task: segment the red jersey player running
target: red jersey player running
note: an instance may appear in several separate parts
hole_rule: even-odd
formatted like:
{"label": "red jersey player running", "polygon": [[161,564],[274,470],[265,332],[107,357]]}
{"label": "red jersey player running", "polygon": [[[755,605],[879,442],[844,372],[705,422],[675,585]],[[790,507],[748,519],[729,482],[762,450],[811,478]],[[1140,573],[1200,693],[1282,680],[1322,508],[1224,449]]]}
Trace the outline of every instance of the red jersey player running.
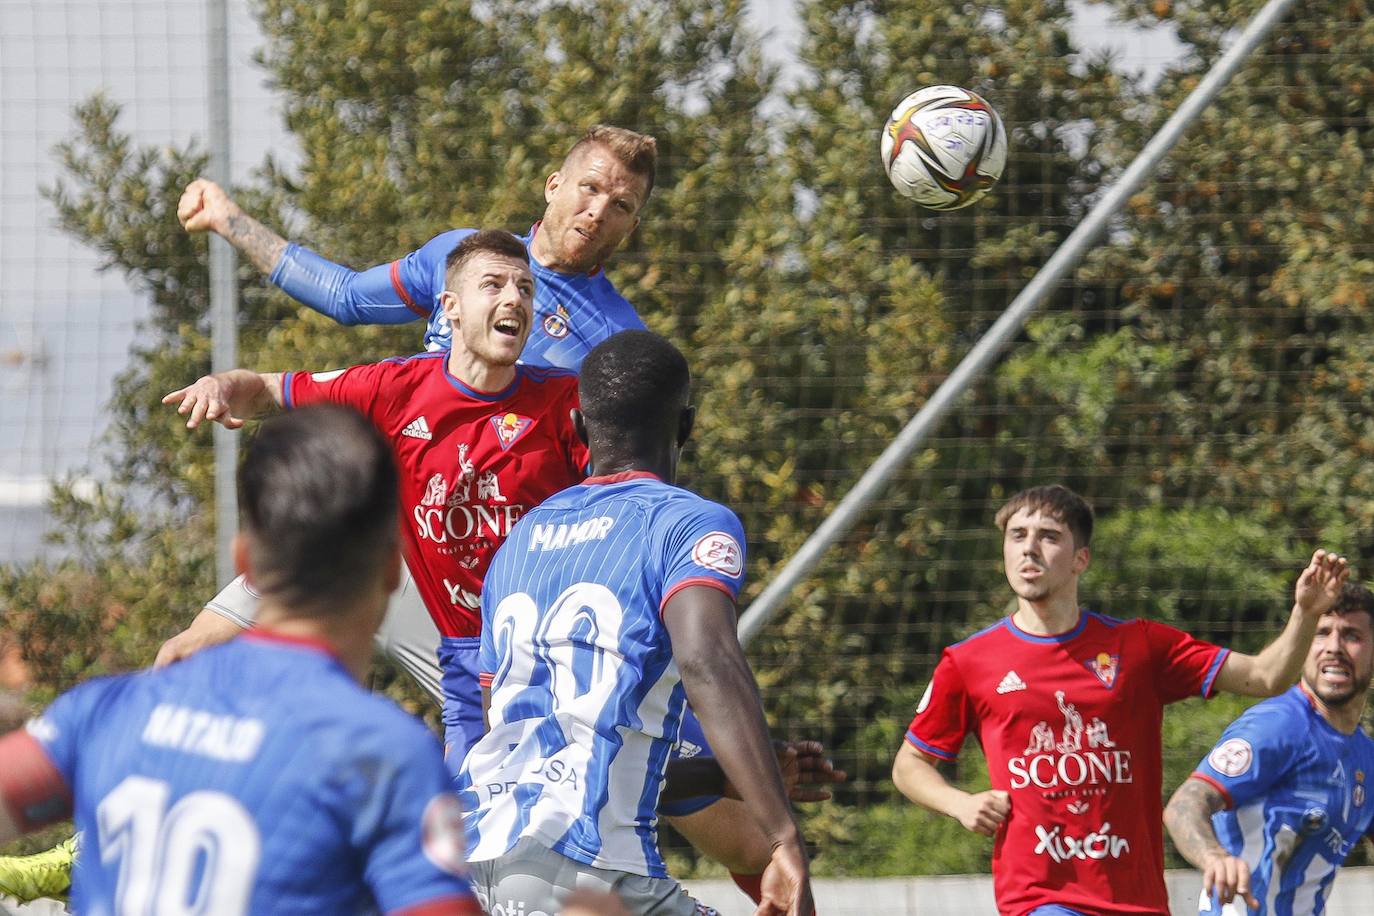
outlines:
{"label": "red jersey player running", "polygon": [[420,594],[439,631],[446,752],[455,767],[484,730],[476,667],[479,644],[481,584],[492,555],[524,512],[551,494],[584,479],[588,454],[573,428],[569,413],[578,403],[573,373],[516,365],[532,324],[534,281],[524,243],[506,231],[490,230],[467,235],[449,254],[441,303],[454,332],[451,349],[322,373],[293,372],[265,374],[243,369],[207,376],[163,398],[164,403],[176,403],[192,429],[205,419],[236,429],[247,416],[323,400],[349,405],[365,414],[391,443],[401,470],[403,532],[406,560]]}
{"label": "red jersey player running", "polygon": [[[995,837],[992,866],[998,907],[1003,916],[1169,914],[1163,874],[1161,729],[1163,706],[1195,695],[1209,697],[1219,690],[1260,697],[1274,696],[1295,681],[1319,618],[1333,604],[1348,573],[1345,559],[1318,549],[1297,582],[1295,604],[1283,633],[1256,656],[1229,651],[1149,620],[1119,621],[1078,607],[1078,579],[1089,566],[1093,515],[1088,503],[1069,489],[1058,485],[1033,488],[1011,498],[995,516],[1003,532],[1004,570],[1018,601],[1012,616],[944,650],[894,764],[894,784],[913,802],[955,818],[969,830]],[[971,795],[948,784],[934,764],[954,759],[968,733],[976,734],[987,758],[992,789]]]}

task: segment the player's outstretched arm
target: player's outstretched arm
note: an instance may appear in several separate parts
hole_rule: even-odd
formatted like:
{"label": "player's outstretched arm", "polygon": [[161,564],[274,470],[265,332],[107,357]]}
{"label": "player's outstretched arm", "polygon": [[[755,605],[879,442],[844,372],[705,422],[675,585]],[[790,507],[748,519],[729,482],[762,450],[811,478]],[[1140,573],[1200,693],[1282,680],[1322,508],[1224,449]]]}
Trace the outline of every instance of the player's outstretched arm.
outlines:
{"label": "player's outstretched arm", "polygon": [[1311,644],[1319,618],[1333,606],[1349,574],[1348,564],[1344,556],[1318,549],[1299,578],[1295,590],[1295,602],[1284,631],[1257,655],[1230,652],[1217,675],[1216,688],[1223,691],[1258,697],[1273,696],[1293,685],[1299,676],[1304,658]]}
{"label": "player's outstretched arm", "polygon": [[244,369],[234,369],[227,372],[204,376],[189,386],[169,393],[162,398],[162,404],[178,404],[177,413],[188,416],[187,429],[194,429],[204,420],[220,423],[228,429],[240,429],[245,419],[276,411],[283,406],[283,377],[281,373],[263,374]]}
{"label": "player's outstretched arm", "polygon": [[62,820],[71,815],[71,794],[65,780],[39,742],[25,730],[19,729],[0,737],[0,844],[8,843],[18,836]]}
{"label": "player's outstretched arm", "polygon": [[799,829],[791,811],[776,754],[769,738],[757,687],[735,631],[736,608],[729,596],[713,587],[691,585],[674,594],[662,611],[686,694],[722,767],[773,848],[771,859],[763,874],[758,915],[810,916],[814,909],[809,880],[809,868]]}
{"label": "player's outstretched arm", "polygon": [[189,184],[179,200],[177,214],[179,222],[189,233],[214,232],[226,240],[264,274],[271,275],[288,245],[287,241],[244,212],[219,184],[203,178],[198,178]]}
{"label": "player's outstretched arm", "polygon": [[969,793],[952,786],[937,769],[932,758],[904,742],[895,759],[892,777],[895,785],[909,800],[930,810],[953,818],[971,832],[993,837],[1010,812],[1010,798],[1007,792],[1000,790],[989,790],[978,793]]}
{"label": "player's outstretched arm", "polygon": [[1164,824],[1180,854],[1203,873],[1203,892],[1210,897],[1214,891],[1223,906],[1240,896],[1251,909],[1260,905],[1250,890],[1250,869],[1243,860],[1229,854],[1219,842],[1211,823],[1211,816],[1225,807],[1225,799],[1215,787],[1200,779],[1190,777],[1174,793],[1164,811]]}
{"label": "player's outstretched arm", "polygon": [[437,292],[423,287],[430,273],[423,268],[437,257],[440,264],[457,241],[444,234],[410,257],[423,261],[413,273],[405,268],[410,258],[360,271],[335,263],[306,247],[289,242],[246,213],[217,183],[201,178],[188,185],[178,204],[178,219],[188,232],[213,232],[225,239],[284,292],[311,308],[345,325],[406,323],[430,315]]}

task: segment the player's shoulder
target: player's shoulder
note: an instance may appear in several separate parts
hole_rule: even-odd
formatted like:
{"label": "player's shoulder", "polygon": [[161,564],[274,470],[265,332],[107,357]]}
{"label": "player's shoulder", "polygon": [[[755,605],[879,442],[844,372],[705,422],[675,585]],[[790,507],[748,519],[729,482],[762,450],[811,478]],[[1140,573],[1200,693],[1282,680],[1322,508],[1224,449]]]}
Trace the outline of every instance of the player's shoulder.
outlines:
{"label": "player's shoulder", "polygon": [[1319,716],[1299,687],[1295,686],[1276,696],[1264,699],[1245,710],[1227,730],[1227,734],[1233,736],[1242,734],[1261,739],[1268,744],[1306,744],[1311,726]]}
{"label": "player's shoulder", "polygon": [[41,714],[28,723],[27,729],[41,739],[59,725],[69,726],[87,718],[99,721],[108,718],[109,714],[127,706],[126,699],[140,684],[146,672],[97,676],[78,684],[62,694]]}
{"label": "player's shoulder", "polygon": [[550,366],[538,366],[521,363],[517,368],[517,373],[522,379],[533,385],[554,387],[559,389],[570,388],[575,390],[577,385],[577,374],[574,370]]}
{"label": "player's shoulder", "polygon": [[1015,635],[1011,627],[1010,619],[1004,617],[994,623],[958,640],[947,647],[946,651],[952,655],[956,655],[971,651],[976,652],[986,645]]}
{"label": "player's shoulder", "polygon": [[392,699],[359,688],[344,695],[334,691],[332,708],[320,708],[324,721],[318,723],[331,734],[337,735],[339,740],[331,742],[335,758],[383,758],[402,760],[440,753],[436,738],[421,721],[397,705]]}

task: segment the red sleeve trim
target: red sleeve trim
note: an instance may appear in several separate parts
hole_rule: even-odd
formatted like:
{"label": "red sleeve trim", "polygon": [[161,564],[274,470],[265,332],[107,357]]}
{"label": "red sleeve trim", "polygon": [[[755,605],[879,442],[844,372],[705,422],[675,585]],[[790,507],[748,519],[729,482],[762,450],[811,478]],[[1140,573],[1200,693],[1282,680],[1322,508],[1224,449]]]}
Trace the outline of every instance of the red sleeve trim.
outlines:
{"label": "red sleeve trim", "polygon": [[1215,788],[1223,797],[1225,804],[1227,810],[1234,808],[1234,802],[1227,788],[1220,783],[1214,778],[1203,772],[1197,771],[1191,774],[1190,778],[1199,780]]}
{"label": "red sleeve trim", "polygon": [[400,274],[400,260],[391,262],[389,274],[393,288],[403,302],[411,311],[424,318],[431,317],[429,312],[417,306],[403,284]]}
{"label": "red sleeve trim", "polygon": [[492,684],[494,680],[494,673],[484,672],[480,672],[478,677],[479,685],[480,687],[489,688]]}
{"label": "red sleeve trim", "polygon": [[687,587],[705,586],[717,589],[727,595],[733,603],[735,595],[731,588],[722,581],[707,577],[692,577],[680,581],[671,587],[661,600],[660,607],[660,618],[669,602],[678,593]]}
{"label": "red sleeve trim", "polygon": [[388,916],[484,916],[474,896],[468,895],[453,895],[422,902],[397,910],[388,911]]}
{"label": "red sleeve trim", "polygon": [[26,832],[69,818],[72,813],[72,797],[68,785],[43,746],[28,731],[18,730],[0,738],[0,759],[6,762],[0,770],[0,800],[21,832]]}

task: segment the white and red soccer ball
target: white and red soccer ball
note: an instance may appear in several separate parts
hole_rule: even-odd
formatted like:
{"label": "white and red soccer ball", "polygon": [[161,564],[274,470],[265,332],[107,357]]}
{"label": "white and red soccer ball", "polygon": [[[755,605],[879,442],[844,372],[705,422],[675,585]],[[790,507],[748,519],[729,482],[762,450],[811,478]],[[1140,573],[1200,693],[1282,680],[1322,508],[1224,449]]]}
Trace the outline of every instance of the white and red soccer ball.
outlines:
{"label": "white and red soccer ball", "polygon": [[954,86],[931,86],[907,95],[893,110],[883,128],[881,138],[882,163],[889,179],[900,194],[931,210],[951,210],[965,207],[983,197],[1002,175],[1007,156],[1008,144],[1002,121],[990,104],[973,92]]}

